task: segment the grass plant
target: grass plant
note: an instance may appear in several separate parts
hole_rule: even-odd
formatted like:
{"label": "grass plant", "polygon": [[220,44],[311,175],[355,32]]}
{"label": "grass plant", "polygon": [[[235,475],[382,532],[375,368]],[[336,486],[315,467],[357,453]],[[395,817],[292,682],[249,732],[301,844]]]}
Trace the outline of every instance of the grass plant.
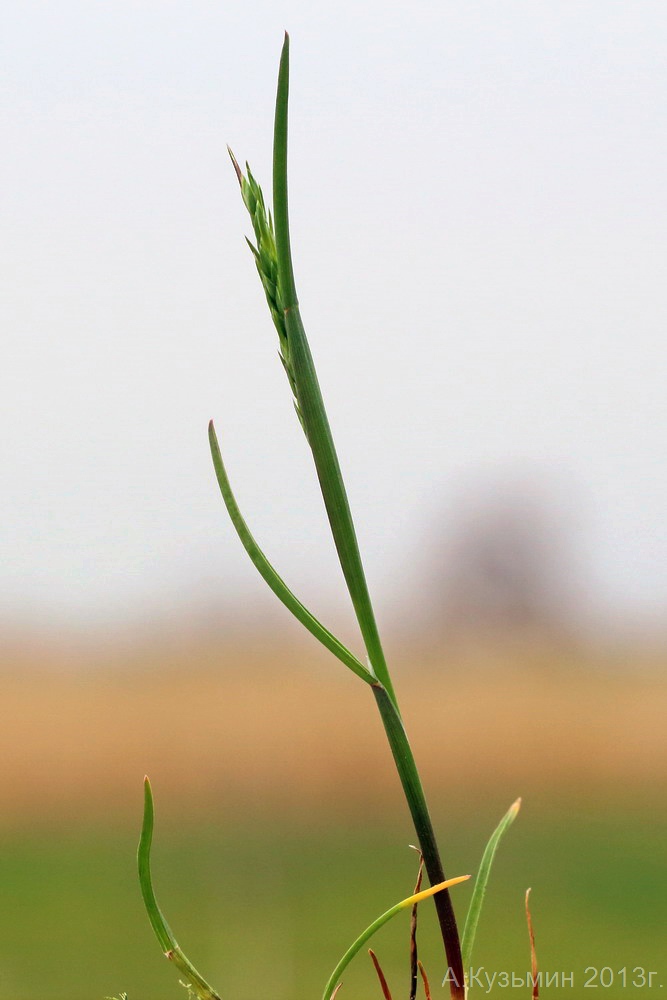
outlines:
{"label": "grass plant", "polygon": [[[331,1000],[339,986],[344,968],[378,929],[404,909],[412,909],[412,940],[415,944],[417,903],[433,897],[447,962],[446,981],[452,1000],[465,1000],[467,990],[464,967],[469,963],[491,867],[500,840],[518,813],[519,800],[511,807],[492,836],[479,867],[462,943],[449,889],[470,876],[447,878],[418,770],[406,732],[378,630],[341,469],[300,311],[292,262],[288,209],[287,160],[289,73],[289,39],[286,34],[280,62],[275,113],[273,157],[273,214],[267,207],[263,192],[248,166],[245,174],[230,151],[244,203],[250,216],[255,242],[248,240],[278,336],[280,356],[294,399],[295,408],[313,458],[331,532],[367,656],[362,660],[316,618],[284,582],[251,534],[234,497],[212,421],[209,427],[210,450],[222,498],[241,543],[266,583],[297,620],[369,688],[379,713],[415,829],[430,887],[415,893],[387,910],[367,927],[341,958],[324,987],[323,1000]],[[162,950],[185,979],[189,990],[201,1000],[220,1000],[218,992],[196,970],[177,943],[157,903],[152,884],[150,861],[154,816],[151,786],[146,778],[143,826],[138,856],[140,884],[149,918]],[[418,966],[428,996],[428,980],[413,948],[412,997],[416,991]]]}

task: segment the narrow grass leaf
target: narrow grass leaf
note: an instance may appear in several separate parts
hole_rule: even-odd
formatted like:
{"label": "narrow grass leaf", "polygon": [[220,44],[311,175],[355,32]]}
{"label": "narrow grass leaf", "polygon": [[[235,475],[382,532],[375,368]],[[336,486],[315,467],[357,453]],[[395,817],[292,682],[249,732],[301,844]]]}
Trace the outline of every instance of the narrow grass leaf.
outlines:
{"label": "narrow grass leaf", "polygon": [[525,907],[530,946],[531,962],[532,1000],[539,1000],[539,990],[538,967],[532,918],[529,904],[531,889],[526,890],[525,901]]}
{"label": "narrow grass leaf", "polygon": [[143,900],[150,922],[164,954],[187,980],[186,984],[199,1000],[220,1000],[219,995],[197,971],[185,955],[178,944],[158,905],[153,889],[151,873],[150,860],[154,821],[154,810],[152,792],[147,776],[144,781],[144,811],[141,835],[138,851],[138,864],[139,878]]}
{"label": "narrow grass leaf", "polygon": [[462,953],[464,969],[470,967],[473,947],[480,915],[495,854],[501,839],[518,814],[521,804],[520,798],[514,802],[493,833],[486,846],[475,882],[472,898],[469,907],[462,939]]}
{"label": "narrow grass leaf", "polygon": [[[409,1000],[416,1000],[418,977],[417,923],[418,907],[418,903],[414,903],[412,909],[410,931],[410,983]],[[420,850],[412,845],[419,855],[419,865],[417,878],[414,893],[417,894],[421,889],[423,873],[423,856]]]}
{"label": "narrow grass leaf", "polygon": [[238,536],[251,560],[269,587],[300,623],[342,662],[351,670],[369,684],[376,684],[376,679],[364,665],[327,629],[311,614],[287,586],[268,560],[253,537],[237,505],[223,461],[213,422],[209,423],[209,440],[213,462],[219,486],[225,505]]}
{"label": "narrow grass leaf", "polygon": [[419,960],[418,965],[419,971],[421,975],[424,987],[425,996],[426,1000],[432,1000],[429,981],[423,965]]}
{"label": "narrow grass leaf", "polygon": [[374,966],[380,985],[383,994],[384,1000],[392,1000],[392,998],[387,982],[386,978],[375,953],[371,948],[368,951]]}
{"label": "narrow grass leaf", "polygon": [[344,970],[359,951],[378,930],[393,917],[401,911],[419,902],[453,886],[468,880],[470,876],[466,875],[450,879],[412,895],[396,904],[370,924],[347,950],[335,968],[327,983],[323,995],[323,1000],[330,1000]]}
{"label": "narrow grass leaf", "polygon": [[281,57],[275,111],[273,163],[273,200],[279,295],[284,311],[287,346],[286,359],[293,376],[299,415],[311,450],[335,546],[372,668],[396,706],[396,698],[386,662],[368,589],[349,503],[329,423],[311,353],[300,314],[292,262],[289,222],[287,176],[288,102],[289,94],[289,39],[286,34]]}

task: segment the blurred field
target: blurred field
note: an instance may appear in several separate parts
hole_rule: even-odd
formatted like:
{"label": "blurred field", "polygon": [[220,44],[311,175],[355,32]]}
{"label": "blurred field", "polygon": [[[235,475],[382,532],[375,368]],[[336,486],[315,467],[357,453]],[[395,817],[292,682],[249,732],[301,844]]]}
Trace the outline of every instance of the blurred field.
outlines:
{"label": "blurred field", "polygon": [[[291,649],[281,638],[279,660],[261,635],[241,646],[205,637],[108,644],[16,645],[3,664],[2,780],[0,784],[0,999],[86,1000],[128,992],[130,1000],[186,997],[159,951],[142,912],[134,872],[134,854],[141,812],[141,778],[149,772],[157,799],[155,875],[159,895],[182,944],[227,997],[295,1000],[318,995],[336,959],[364,924],[411,889],[415,868],[409,822],[371,699],[361,683],[306,642]],[[542,967],[575,974],[573,996],[582,996],[586,966],[655,968],[667,990],[666,931],[667,833],[667,679],[659,654],[590,654],[508,646],[501,655],[461,652],[445,664],[429,651],[392,650],[402,705],[452,875],[474,869],[487,835],[514,797],[524,796],[523,812],[501,850],[478,942],[477,961],[490,969],[526,970],[528,953],[522,911],[523,890],[530,884]],[[407,997],[407,924],[399,919],[378,938],[377,949],[399,997]],[[423,906],[423,955],[438,997],[443,970],[430,912]],[[347,978],[342,998],[381,996],[363,955]],[[623,998],[640,992],[617,981],[604,995]],[[459,911],[470,891],[458,889]]]}

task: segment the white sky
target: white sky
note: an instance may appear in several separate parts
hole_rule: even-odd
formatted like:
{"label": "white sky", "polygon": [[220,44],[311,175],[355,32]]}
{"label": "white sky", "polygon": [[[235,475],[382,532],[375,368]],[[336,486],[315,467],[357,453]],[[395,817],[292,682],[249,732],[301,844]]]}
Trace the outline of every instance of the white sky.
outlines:
{"label": "white sky", "polygon": [[275,335],[243,237],[249,230],[225,147],[227,141],[270,191],[270,147],[276,74],[284,27],[292,37],[290,164],[294,255],[302,309],[327,401],[371,580],[385,607],[420,590],[463,494],[474,482],[493,487],[519,476],[542,484],[573,524],[579,560],[594,602],[616,614],[664,620],[667,598],[665,419],[667,284],[667,7],[662,1],[366,2],[60,2],[6,4],[0,26],[1,407],[2,544],[0,599],[6,616],[37,610],[72,623],[182,600],[248,600],[263,588],[239,546],[216,493],[206,442],[206,420],[214,416],[242,508],[268,554],[298,591],[329,602],[339,582],[305,447],[279,362]]}

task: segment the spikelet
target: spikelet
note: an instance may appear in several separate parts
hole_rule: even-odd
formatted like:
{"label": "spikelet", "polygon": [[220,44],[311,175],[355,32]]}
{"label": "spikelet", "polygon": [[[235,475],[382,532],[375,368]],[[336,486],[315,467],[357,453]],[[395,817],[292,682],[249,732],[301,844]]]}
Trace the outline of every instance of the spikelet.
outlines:
{"label": "spikelet", "polygon": [[271,315],[279,337],[279,356],[296,400],[296,385],[291,361],[283,306],[280,294],[277,255],[273,222],[270,211],[267,211],[262,190],[246,162],[247,177],[244,175],[229,146],[228,151],[239,181],[243,201],[249,213],[255,237],[255,244],[246,240],[253,255],[259,276],[262,283]]}

